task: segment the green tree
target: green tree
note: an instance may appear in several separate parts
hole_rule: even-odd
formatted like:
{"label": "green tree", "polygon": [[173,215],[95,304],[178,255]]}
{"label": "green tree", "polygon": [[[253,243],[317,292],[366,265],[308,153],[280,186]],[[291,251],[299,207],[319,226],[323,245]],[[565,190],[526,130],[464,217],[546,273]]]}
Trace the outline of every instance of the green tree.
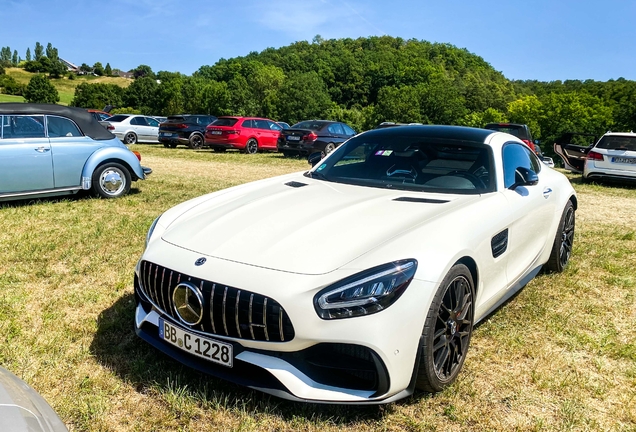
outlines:
{"label": "green tree", "polygon": [[26,58],[25,56],[27,62],[31,61],[32,60],[31,55],[31,53],[30,48],[27,48],[26,54]]}
{"label": "green tree", "polygon": [[46,76],[42,75],[35,75],[30,80],[24,92],[24,97],[28,103],[57,103],[59,100],[59,96],[57,90],[50,82]]}
{"label": "green tree", "polygon": [[44,47],[38,42],[36,42],[34,53],[34,59],[35,61],[39,61],[44,55]]}
{"label": "green tree", "polygon": [[280,90],[280,94],[278,111],[280,118],[287,119],[290,123],[295,123],[302,120],[322,117],[332,105],[326,86],[316,72],[312,71],[305,73],[297,74],[285,81]]}
{"label": "green tree", "polygon": [[101,63],[100,62],[96,62],[93,66],[93,71],[96,75],[101,76],[103,76],[105,72],[104,73],[104,69]]}
{"label": "green tree", "polygon": [[155,75],[150,67],[151,66],[143,65],[139,65],[138,67],[130,71],[133,75],[135,79],[143,77],[146,77],[155,78]]}
{"label": "green tree", "polygon": [[92,68],[88,65],[86,63],[82,63],[79,68],[80,71],[85,72],[87,73],[92,72]]}
{"label": "green tree", "polygon": [[375,110],[375,124],[385,121],[402,122],[408,123],[413,122],[422,122],[420,103],[421,96],[420,92],[417,88],[410,86],[403,86],[399,88],[388,86],[380,89],[377,97],[378,101]]}
{"label": "green tree", "polygon": [[155,108],[155,101],[157,97],[158,84],[155,79],[147,76],[148,77],[141,77],[132,82],[130,86],[125,89],[123,100],[125,106],[132,107],[140,110],[144,113],[152,113]]}
{"label": "green tree", "polygon": [[70,105],[85,108],[101,109],[108,104],[116,107],[120,107],[124,106],[123,101],[123,97],[125,89],[114,84],[108,84],[98,83],[94,84],[86,83],[81,83],[76,87],[74,97]]}
{"label": "green tree", "polygon": [[67,71],[67,66],[63,63],[58,59],[59,60],[52,61],[50,66],[49,69],[49,77],[54,78],[59,78],[63,76]]}
{"label": "green tree", "polygon": [[112,69],[109,63],[107,63],[104,69],[104,75],[109,76],[111,76],[113,73]]}
{"label": "green tree", "polygon": [[17,67],[19,63],[19,58],[17,50],[14,50],[12,58],[12,65]]}

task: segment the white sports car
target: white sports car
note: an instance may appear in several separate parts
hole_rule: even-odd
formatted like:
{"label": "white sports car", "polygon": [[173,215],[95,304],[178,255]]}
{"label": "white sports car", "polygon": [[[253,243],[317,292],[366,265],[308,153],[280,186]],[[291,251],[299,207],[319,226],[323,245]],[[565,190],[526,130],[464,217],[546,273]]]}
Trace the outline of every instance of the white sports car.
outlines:
{"label": "white sports car", "polygon": [[147,247],[135,270],[136,333],[161,351],[193,368],[290,400],[354,404],[391,402],[419,390],[437,392],[455,380],[465,360],[474,326],[542,270],[561,271],[569,262],[574,234],[577,197],[566,177],[543,164],[523,142],[509,134],[488,130],[449,126],[402,126],[365,132],[348,140],[309,171],[258,181],[199,197],[168,210],[153,223],[147,235]]}

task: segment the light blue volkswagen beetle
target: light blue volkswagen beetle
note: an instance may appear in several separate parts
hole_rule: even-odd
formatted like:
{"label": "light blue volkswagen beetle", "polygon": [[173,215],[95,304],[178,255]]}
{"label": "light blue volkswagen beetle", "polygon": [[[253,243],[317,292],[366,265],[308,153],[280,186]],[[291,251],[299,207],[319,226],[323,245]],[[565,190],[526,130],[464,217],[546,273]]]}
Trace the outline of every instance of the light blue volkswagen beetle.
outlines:
{"label": "light blue volkswagen beetle", "polygon": [[153,171],[149,168],[140,166],[140,153],[130,151],[124,144],[92,117],[86,110],[58,105],[19,103],[0,103],[0,201],[38,197],[75,194],[81,190],[90,190],[97,196],[105,198],[117,198],[129,192],[132,181],[143,180]]}

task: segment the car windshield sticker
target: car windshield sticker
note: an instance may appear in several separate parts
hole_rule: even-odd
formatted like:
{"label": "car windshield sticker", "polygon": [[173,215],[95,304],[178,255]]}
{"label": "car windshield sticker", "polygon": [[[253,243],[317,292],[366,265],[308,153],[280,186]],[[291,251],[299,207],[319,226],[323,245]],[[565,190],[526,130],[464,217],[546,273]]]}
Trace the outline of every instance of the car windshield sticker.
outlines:
{"label": "car windshield sticker", "polygon": [[317,171],[319,171],[323,170],[326,166],[326,164],[324,164],[320,165],[317,169]]}
{"label": "car windshield sticker", "polygon": [[380,150],[375,153],[376,156],[389,156],[391,155],[393,151],[391,150]]}

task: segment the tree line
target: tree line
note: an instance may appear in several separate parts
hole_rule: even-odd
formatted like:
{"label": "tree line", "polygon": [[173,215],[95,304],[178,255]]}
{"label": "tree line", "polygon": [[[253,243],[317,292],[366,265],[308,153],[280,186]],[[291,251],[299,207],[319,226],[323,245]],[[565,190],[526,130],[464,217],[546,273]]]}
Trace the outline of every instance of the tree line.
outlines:
{"label": "tree line", "polygon": [[147,64],[133,70],[135,79],[127,89],[111,84],[79,84],[71,105],[89,108],[102,108],[106,105],[116,106],[121,111],[158,115],[189,113],[262,116],[291,123],[310,118],[325,118],[344,121],[359,131],[372,128],[382,121],[452,124],[482,127],[485,123],[506,121],[529,124],[535,138],[549,142],[564,132],[573,131],[601,134],[608,130],[632,130],[636,127],[635,82],[621,78],[605,82],[572,80],[548,82],[508,80],[481,57],[449,44],[403,39],[390,36],[325,40],[317,35],[311,42],[301,41],[282,48],[272,48],[202,66],[190,76],[175,72],[160,71],[155,74]]}

